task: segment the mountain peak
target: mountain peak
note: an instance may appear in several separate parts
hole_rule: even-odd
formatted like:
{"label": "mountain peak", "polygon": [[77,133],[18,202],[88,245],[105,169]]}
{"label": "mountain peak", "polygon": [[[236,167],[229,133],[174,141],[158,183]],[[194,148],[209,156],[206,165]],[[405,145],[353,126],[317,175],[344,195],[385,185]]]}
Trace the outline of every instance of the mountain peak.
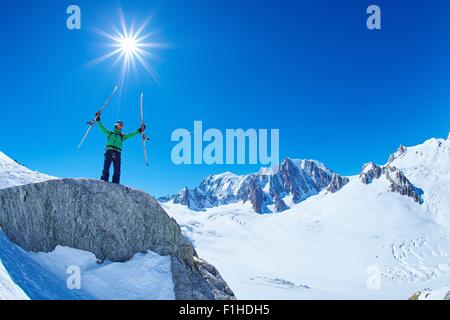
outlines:
{"label": "mountain peak", "polygon": [[211,175],[204,179],[198,187],[187,191],[183,189],[177,194],[171,197],[174,202],[185,205],[194,210],[200,211],[208,208],[230,203],[250,201],[255,211],[259,213],[268,213],[273,211],[267,207],[273,204],[274,211],[278,212],[290,209],[283,200],[284,197],[291,195],[295,203],[302,201],[312,195],[317,194],[328,187],[333,179],[333,185],[329,189],[334,193],[347,183],[348,179],[336,175],[318,160],[305,160],[285,158],[280,165],[267,168],[261,168],[258,172],[245,175],[237,175],[230,172],[215,175]]}

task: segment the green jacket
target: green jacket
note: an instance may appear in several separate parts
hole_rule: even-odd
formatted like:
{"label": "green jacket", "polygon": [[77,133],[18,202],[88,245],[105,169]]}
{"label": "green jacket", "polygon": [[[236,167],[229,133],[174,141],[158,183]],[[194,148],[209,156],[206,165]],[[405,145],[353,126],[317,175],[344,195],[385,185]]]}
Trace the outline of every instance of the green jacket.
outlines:
{"label": "green jacket", "polygon": [[132,138],[140,134],[141,133],[137,130],[134,132],[127,134],[123,134],[117,129],[113,129],[115,130],[111,131],[105,128],[101,121],[98,121],[98,125],[100,130],[108,137],[106,142],[105,144],[106,150],[114,150],[120,152],[122,152],[122,143],[127,140],[127,139]]}

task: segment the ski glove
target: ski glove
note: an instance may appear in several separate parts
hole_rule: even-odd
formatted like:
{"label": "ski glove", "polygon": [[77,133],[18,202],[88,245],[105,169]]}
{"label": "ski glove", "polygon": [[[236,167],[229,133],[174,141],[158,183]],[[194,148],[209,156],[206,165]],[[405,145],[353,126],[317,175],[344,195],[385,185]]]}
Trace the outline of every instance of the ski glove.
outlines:
{"label": "ski glove", "polygon": [[145,124],[140,128],[138,129],[139,133],[142,133],[144,129],[145,130],[146,129],[146,125]]}
{"label": "ski glove", "polygon": [[96,113],[95,118],[96,116],[95,120],[96,118],[96,121],[100,121],[101,117],[100,119],[101,113]]}

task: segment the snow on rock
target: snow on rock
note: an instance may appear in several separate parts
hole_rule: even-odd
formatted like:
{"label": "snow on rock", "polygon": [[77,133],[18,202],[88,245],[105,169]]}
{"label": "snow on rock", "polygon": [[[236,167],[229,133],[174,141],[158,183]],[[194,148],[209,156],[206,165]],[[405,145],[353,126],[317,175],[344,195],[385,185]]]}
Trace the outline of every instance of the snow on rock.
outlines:
{"label": "snow on rock", "polygon": [[387,179],[390,183],[390,189],[392,192],[396,192],[404,196],[412,197],[415,202],[422,202],[421,196],[422,190],[414,186],[406,177],[403,172],[392,165],[392,159],[391,157],[387,165],[383,167],[379,166],[372,162],[365,164],[362,171],[359,176],[360,181],[364,184],[368,184],[372,183],[374,179],[378,179],[384,174]]}
{"label": "snow on rock", "polygon": [[400,193],[401,195],[411,197],[415,202],[422,203],[420,196],[423,192],[418,188],[412,185],[412,184],[399,169],[388,165],[384,168],[386,177],[390,183],[390,191]]}
{"label": "snow on rock", "polygon": [[274,195],[274,198],[275,212],[282,212],[288,210],[289,208],[283,199],[278,195]]}
{"label": "snow on rock", "polygon": [[268,195],[263,191],[258,179],[257,175],[249,175],[246,182],[247,188],[246,186],[246,191],[243,195],[244,203],[248,201],[252,204],[253,210],[258,213],[264,213],[268,212],[268,208],[265,205],[271,201]]}
{"label": "snow on rock", "polygon": [[388,163],[390,163],[394,161],[395,159],[404,154],[407,150],[406,146],[400,145],[398,149],[395,153],[391,154],[388,160]]}
{"label": "snow on rock", "polygon": [[0,151],[0,189],[2,189],[14,186],[40,182],[57,178],[40,173],[36,171],[32,171],[13,160]]}
{"label": "snow on rock", "polygon": [[390,165],[398,168],[411,183],[411,184],[420,188],[423,194],[420,196],[427,211],[437,222],[450,228],[450,140],[432,138],[417,146],[408,147],[405,153],[394,160]]}
{"label": "snow on rock", "polygon": [[362,183],[365,184],[369,184],[375,179],[379,179],[383,172],[383,168],[379,166],[372,162],[365,164],[361,173],[359,177]]}
{"label": "snow on rock", "polygon": [[346,177],[343,177],[333,173],[329,186],[326,189],[326,191],[333,193],[337,192],[343,188],[349,181],[350,180]]}

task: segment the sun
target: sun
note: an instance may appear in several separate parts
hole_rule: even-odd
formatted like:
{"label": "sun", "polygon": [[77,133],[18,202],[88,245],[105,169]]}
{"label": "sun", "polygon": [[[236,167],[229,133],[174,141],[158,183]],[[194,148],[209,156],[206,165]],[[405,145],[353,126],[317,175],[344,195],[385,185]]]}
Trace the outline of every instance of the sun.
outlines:
{"label": "sun", "polygon": [[130,37],[125,37],[119,40],[117,45],[119,46],[122,52],[126,55],[133,55],[137,53],[137,50],[139,46],[139,43],[134,38]]}
{"label": "sun", "polygon": [[96,59],[88,63],[86,66],[91,67],[108,60],[113,60],[113,66],[121,63],[121,70],[120,85],[122,88],[128,74],[132,70],[139,71],[138,68],[144,69],[155,83],[159,83],[159,77],[149,61],[154,61],[159,59],[156,50],[168,46],[156,39],[158,32],[154,30],[148,30],[152,16],[148,17],[135,31],[134,23],[127,25],[123,13],[120,11],[120,28],[114,27],[112,32],[107,32],[100,29],[94,30],[109,41],[106,45],[108,52]]}

